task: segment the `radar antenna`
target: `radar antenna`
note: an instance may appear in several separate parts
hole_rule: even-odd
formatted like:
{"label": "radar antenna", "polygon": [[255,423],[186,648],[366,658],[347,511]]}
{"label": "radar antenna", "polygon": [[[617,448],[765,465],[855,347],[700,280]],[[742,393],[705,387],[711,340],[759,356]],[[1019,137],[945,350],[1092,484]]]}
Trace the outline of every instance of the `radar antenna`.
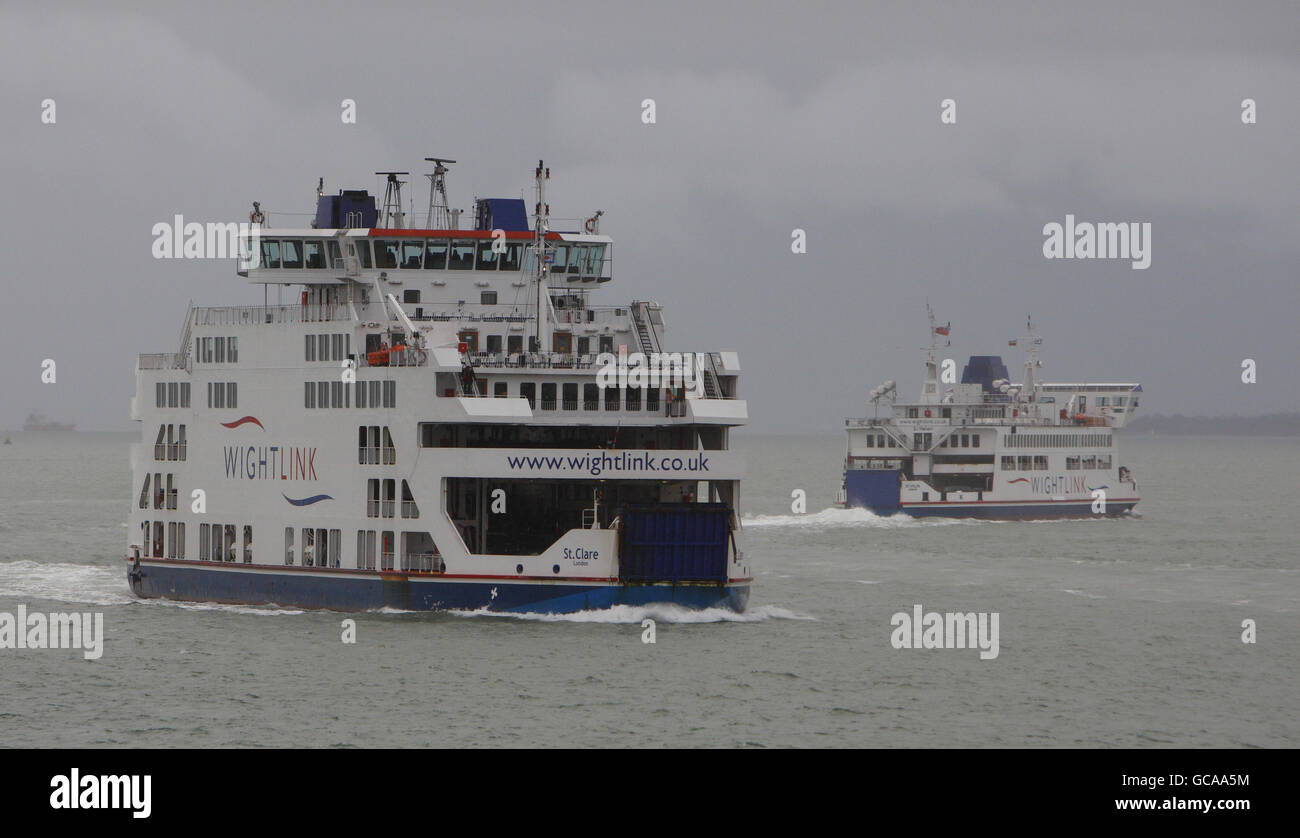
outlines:
{"label": "radar antenna", "polygon": [[430,157],[424,159],[435,164],[433,172],[425,175],[430,181],[430,188],[428,210],[426,225],[426,229],[453,229],[450,210],[446,191],[445,176],[449,170],[444,164],[457,162],[451,159]]}

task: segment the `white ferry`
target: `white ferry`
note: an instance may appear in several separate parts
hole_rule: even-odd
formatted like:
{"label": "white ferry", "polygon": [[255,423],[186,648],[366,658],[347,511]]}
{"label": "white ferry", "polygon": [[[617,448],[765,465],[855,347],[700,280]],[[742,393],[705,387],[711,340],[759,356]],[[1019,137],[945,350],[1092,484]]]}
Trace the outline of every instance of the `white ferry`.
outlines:
{"label": "white ferry", "polygon": [[915,402],[898,401],[896,383],[891,380],[871,390],[872,418],[847,419],[848,448],[842,487],[836,501],[842,506],[867,508],[879,514],[1019,519],[1129,514],[1140,500],[1133,472],[1118,463],[1114,431],[1123,426],[1138,408],[1142,385],[1135,383],[1047,383],[1038,381],[1040,339],[1029,320],[1025,337],[1008,342],[1026,350],[1024,381],[1012,383],[1000,356],[971,356],[957,384],[954,362],[944,362],[954,380],[942,394],[937,339],[950,335],[951,325],[939,326],[929,312],[931,337],[920,398]]}
{"label": "white ferry", "polygon": [[666,354],[664,313],[655,301],[598,307],[592,298],[612,277],[612,238],[599,233],[600,212],[571,233],[551,229],[546,193],[549,170],[539,162],[532,227],[522,199],[476,199],[472,229],[464,229],[446,197],[447,159],[428,158],[434,165],[426,227],[410,229],[403,211],[400,172],[389,173],[383,208],[365,191],[317,192],[316,222],[308,229],[274,228],[256,203],[237,273],[277,297],[287,289],[293,304],[189,308],[176,354],[140,355],[131,416],[142,424],[142,442],[134,446],[128,581],[139,597],[355,610],[384,608],[567,612],[626,604],[665,603],[744,610],[752,578],[739,538],[740,455],[728,449],[730,430],[747,422],[735,352]]}

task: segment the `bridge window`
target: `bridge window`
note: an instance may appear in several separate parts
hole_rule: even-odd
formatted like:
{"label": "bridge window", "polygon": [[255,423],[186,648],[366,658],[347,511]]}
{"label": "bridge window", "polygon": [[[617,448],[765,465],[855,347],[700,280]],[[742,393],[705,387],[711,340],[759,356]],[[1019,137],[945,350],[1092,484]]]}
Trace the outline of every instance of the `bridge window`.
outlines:
{"label": "bridge window", "polygon": [[1017,462],[1018,470],[1025,471],[1033,470],[1033,460],[1032,455],[1018,455]]}
{"label": "bridge window", "polygon": [[536,386],[535,382],[522,382],[519,388],[520,396],[527,399],[530,409],[536,409]]}
{"label": "bridge window", "polygon": [[1097,459],[1095,455],[1087,455],[1082,457],[1082,470],[1095,470],[1097,466]]}
{"label": "bridge window", "polygon": [[507,338],[507,354],[517,354],[522,352],[523,348],[523,335],[509,335]]}
{"label": "bridge window", "polygon": [[604,407],[606,411],[616,411],[620,409],[621,401],[621,392],[617,387],[604,388]]}
{"label": "bridge window", "polygon": [[324,246],[323,240],[307,240],[303,242],[303,248],[305,267],[309,269],[326,269]]}
{"label": "bridge window", "polygon": [[478,245],[478,259],[476,268],[481,271],[488,270],[488,271],[497,270],[499,266],[499,261],[498,254],[493,249],[494,239],[486,239],[480,241]]}
{"label": "bridge window", "polygon": [[282,267],[286,269],[299,269],[303,266],[301,249],[302,241],[290,240],[282,240],[281,247]]}
{"label": "bridge window", "polygon": [[1098,455],[1096,468],[1099,470],[1110,470],[1112,466],[1112,455]]}
{"label": "bridge window", "polygon": [[587,260],[589,248],[585,246],[574,246],[571,252],[570,263],[567,272],[570,274],[586,273]]}
{"label": "bridge window", "polygon": [[382,240],[376,239],[374,242],[375,251],[376,267],[381,269],[386,268],[396,268],[398,263],[399,256],[398,249],[398,242],[394,240]]}
{"label": "bridge window", "polygon": [[421,268],[422,257],[424,250],[424,241],[420,239],[413,240],[403,240],[401,250],[402,254],[401,269],[417,269]]}
{"label": "bridge window", "polygon": [[660,398],[660,388],[653,388],[646,391],[646,397],[645,402],[646,410],[650,412],[656,412],[659,410]]}
{"label": "bridge window", "polygon": [[553,253],[553,260],[549,271],[554,274],[558,274],[565,273],[568,258],[569,248],[564,245],[559,245],[554,248]]}
{"label": "bridge window", "polygon": [[1001,456],[1001,471],[1014,471],[1016,467],[1016,458],[1013,456]]}
{"label": "bridge window", "polygon": [[1048,457],[1045,455],[1034,455],[1034,470],[1048,470],[1049,467],[1048,462]]}
{"label": "bridge window", "polygon": [[424,269],[435,269],[442,270],[446,268],[449,241],[443,239],[435,240],[431,239],[426,241],[423,265]]}
{"label": "bridge window", "polygon": [[562,385],[562,405],[564,410],[576,410],[578,406],[578,387],[577,383],[567,382]]}
{"label": "bridge window", "polygon": [[370,269],[372,266],[370,242],[366,239],[357,239],[354,243],[360,266],[364,269]]}
{"label": "bridge window", "polygon": [[280,242],[275,240],[261,240],[262,260],[262,268],[281,268],[281,255]]}
{"label": "bridge window", "polygon": [[541,409],[546,410],[554,410],[556,407],[556,393],[557,387],[554,382],[542,383],[541,394]]}
{"label": "bridge window", "polygon": [[641,396],[642,390],[639,388],[632,388],[627,391],[626,398],[625,409],[629,411],[639,411],[641,408]]}
{"label": "bridge window", "polygon": [[500,270],[507,271],[517,271],[521,269],[522,261],[523,245],[520,243],[507,243],[505,253],[500,255]]}
{"label": "bridge window", "polygon": [[1066,470],[1080,470],[1080,465],[1081,457],[1076,455],[1077,456],[1066,456]]}
{"label": "bridge window", "polygon": [[448,263],[448,270],[472,270],[474,266],[475,248],[475,241],[454,241],[450,248]]}

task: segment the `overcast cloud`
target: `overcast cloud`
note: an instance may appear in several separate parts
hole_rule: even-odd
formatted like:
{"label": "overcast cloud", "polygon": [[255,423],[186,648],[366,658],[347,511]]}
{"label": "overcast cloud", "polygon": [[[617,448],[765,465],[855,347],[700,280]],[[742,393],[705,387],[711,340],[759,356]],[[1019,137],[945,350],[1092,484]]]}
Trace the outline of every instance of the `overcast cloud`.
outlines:
{"label": "overcast cloud", "polygon": [[[1296,410],[1300,403],[1296,317],[1300,304],[1300,162],[1300,8],[1295,3],[1001,4],[787,4],[660,2],[633,10],[617,4],[263,4],[5,6],[0,12],[4,277],[0,427],[15,428],[33,407],[88,428],[126,429],[136,352],[175,351],[186,304],[261,303],[263,290],[235,276],[232,263],[153,260],[151,226],[178,213],[197,221],[241,220],[258,199],[278,225],[305,224],[320,176],[328,189],[377,186],[376,169],[410,169],[418,217],[426,199],[423,156],[452,156],[451,204],[469,209],[475,196],[527,196],[536,159],[547,158],[553,213],[570,218],[606,210],[601,229],[615,237],[615,277],[598,304],[653,298],[665,304],[672,348],[739,350],[754,428],[835,432],[844,416],[863,413],[866,390],[891,377],[910,398],[918,389],[926,300],[954,327],[950,356],[1015,352],[1006,346],[1031,312],[1042,335],[1046,378],[1142,381],[1147,411],[1219,414]],[[1048,261],[1042,257],[1043,225],[1072,213],[1080,220],[1152,222],[1152,267],[1135,272],[1126,261]],[[1259,384],[1242,385],[1239,364],[1247,356],[1259,362]],[[957,125],[939,124],[941,99],[957,100]],[[41,359],[58,361],[58,384],[40,384]],[[791,254],[791,229],[807,230],[808,253]],[[341,99],[356,100],[358,124],[341,124]],[[1240,102],[1257,100],[1258,124],[1242,125]],[[657,124],[641,124],[642,99],[656,99]],[[40,123],[43,99],[57,101],[57,124]]]}

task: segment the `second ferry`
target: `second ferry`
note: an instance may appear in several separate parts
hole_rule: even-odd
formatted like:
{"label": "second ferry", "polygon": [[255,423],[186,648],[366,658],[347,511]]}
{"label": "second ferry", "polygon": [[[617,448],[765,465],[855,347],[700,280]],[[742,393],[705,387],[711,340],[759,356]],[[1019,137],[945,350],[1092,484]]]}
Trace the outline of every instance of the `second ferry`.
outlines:
{"label": "second ferry", "polygon": [[277,296],[288,290],[292,305],[190,307],[176,353],[140,355],[132,414],[144,431],[132,453],[133,481],[127,575],[139,597],[357,610],[384,608],[567,612],[625,604],[663,603],[744,610],[753,576],[740,543],[741,456],[730,450],[730,431],[748,420],[746,402],[739,398],[740,361],[734,352],[668,352],[663,308],[652,300],[600,306],[593,297],[612,279],[612,239],[599,231],[601,212],[553,231],[546,194],[550,171],[539,161],[532,225],[523,199],[477,199],[469,230],[446,201],[447,159],[431,160],[429,213],[422,229],[407,225],[399,172],[388,172],[383,208],[365,190],[317,191],[316,219],[310,228],[276,228],[255,203],[237,273]]}
{"label": "second ferry", "polygon": [[900,401],[894,380],[871,390],[872,417],[846,419],[848,447],[838,505],[868,509],[883,515],[941,516],[1004,519],[1109,516],[1129,514],[1140,500],[1133,471],[1119,463],[1114,431],[1131,419],[1138,407],[1142,386],[1136,383],[1049,383],[1038,380],[1040,339],[1030,320],[1026,335],[1008,343],[1025,351],[1023,381],[1013,383],[1000,356],[972,356],[956,383],[954,362],[945,362],[953,374],[952,385],[942,392],[937,340],[950,334],[951,324],[939,326],[930,311],[930,344],[920,396],[916,401]]}

